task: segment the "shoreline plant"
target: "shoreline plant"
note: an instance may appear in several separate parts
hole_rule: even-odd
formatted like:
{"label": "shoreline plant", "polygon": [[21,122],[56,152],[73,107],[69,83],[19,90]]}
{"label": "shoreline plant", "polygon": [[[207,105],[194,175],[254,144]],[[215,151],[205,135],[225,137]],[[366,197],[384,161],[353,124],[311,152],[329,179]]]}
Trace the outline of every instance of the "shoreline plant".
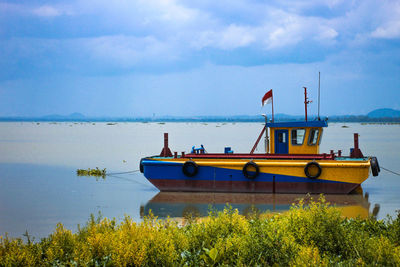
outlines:
{"label": "shoreline plant", "polygon": [[328,205],[322,196],[318,201],[312,201],[306,206],[302,200],[287,212],[280,214],[267,215],[255,212],[245,216],[239,214],[237,210],[227,205],[223,211],[211,211],[206,218],[189,218],[183,226],[170,219],[160,220],[151,213],[140,223],[135,222],[127,215],[121,223],[109,219],[92,216],[85,226],[81,227],[74,233],[66,228],[60,223],[51,235],[36,242],[26,233],[26,242],[21,238],[0,237],[0,266],[35,266],[39,265],[62,266],[268,266],[272,265],[287,266],[400,266],[400,211],[395,218],[389,217],[385,220],[367,219],[351,219],[343,218],[337,209]]}

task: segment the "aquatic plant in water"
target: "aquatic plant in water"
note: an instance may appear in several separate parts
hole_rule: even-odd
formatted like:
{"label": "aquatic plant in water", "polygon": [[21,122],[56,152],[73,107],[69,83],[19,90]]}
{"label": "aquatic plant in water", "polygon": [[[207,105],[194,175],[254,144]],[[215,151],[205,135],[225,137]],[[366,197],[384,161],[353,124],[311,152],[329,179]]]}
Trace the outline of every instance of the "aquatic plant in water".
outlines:
{"label": "aquatic plant in water", "polygon": [[105,178],[106,174],[106,168],[102,169],[102,170],[97,167],[95,168],[97,169],[92,169],[88,168],[87,170],[85,169],[78,169],[77,171],[77,175],[80,176],[92,176],[101,177]]}

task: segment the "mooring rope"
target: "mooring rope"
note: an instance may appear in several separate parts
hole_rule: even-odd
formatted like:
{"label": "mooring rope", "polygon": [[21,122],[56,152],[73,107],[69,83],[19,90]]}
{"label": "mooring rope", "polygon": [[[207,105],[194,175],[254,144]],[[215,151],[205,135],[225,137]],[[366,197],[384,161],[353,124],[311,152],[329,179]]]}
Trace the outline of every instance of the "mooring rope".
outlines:
{"label": "mooring rope", "polygon": [[107,176],[109,176],[113,178],[115,178],[126,181],[139,184],[143,186],[150,187],[154,187],[149,184],[146,184],[133,179],[131,179],[127,178],[114,175],[110,174],[107,174]]}
{"label": "mooring rope", "polygon": [[151,185],[143,183],[140,182],[135,179],[131,179],[124,177],[118,176],[116,175],[126,174],[135,173],[141,171],[139,170],[135,170],[131,171],[115,173],[107,173],[106,176],[108,176],[122,180],[123,180],[139,184],[143,186],[149,187],[153,187]]}
{"label": "mooring rope", "polygon": [[385,168],[381,166],[380,167],[380,168],[389,172],[396,175],[400,176],[400,173],[395,172]]}
{"label": "mooring rope", "polygon": [[123,172],[115,173],[108,173],[105,175],[114,175],[125,174],[138,172],[140,170],[134,170],[132,171]]}

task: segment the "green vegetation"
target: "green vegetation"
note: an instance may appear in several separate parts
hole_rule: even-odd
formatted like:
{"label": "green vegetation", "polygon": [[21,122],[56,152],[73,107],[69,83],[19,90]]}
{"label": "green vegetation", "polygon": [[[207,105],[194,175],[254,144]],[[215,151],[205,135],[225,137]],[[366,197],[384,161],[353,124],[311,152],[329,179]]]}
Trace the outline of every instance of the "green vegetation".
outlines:
{"label": "green vegetation", "polygon": [[21,238],[11,239],[6,236],[0,238],[0,266],[48,265],[53,266],[264,266],[272,265],[291,266],[400,266],[400,212],[396,218],[379,221],[372,219],[343,219],[338,210],[328,206],[323,198],[306,206],[301,202],[286,213],[269,215],[253,213],[246,217],[239,214],[229,206],[222,212],[211,211],[208,217],[200,219],[186,218],[183,226],[172,220],[159,220],[151,214],[140,223],[136,223],[128,216],[119,224],[112,220],[91,217],[85,227],[78,227],[76,234],[65,228],[59,223],[54,232],[39,242],[33,242],[31,237],[27,234],[25,243]]}
{"label": "green vegetation", "polygon": [[96,169],[92,169],[88,168],[87,170],[85,169],[78,169],[77,171],[77,175],[80,176],[92,176],[101,177],[105,178],[106,174],[106,168],[100,170],[97,166]]}

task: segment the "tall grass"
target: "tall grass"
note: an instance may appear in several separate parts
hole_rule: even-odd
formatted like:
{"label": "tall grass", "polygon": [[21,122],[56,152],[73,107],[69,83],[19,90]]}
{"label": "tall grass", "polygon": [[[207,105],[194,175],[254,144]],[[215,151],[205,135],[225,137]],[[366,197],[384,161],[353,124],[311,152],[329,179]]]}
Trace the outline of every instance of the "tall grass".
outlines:
{"label": "tall grass", "polygon": [[0,266],[26,266],[30,265],[77,266],[220,266],[224,265],[237,266],[265,266],[269,265],[296,266],[367,266],[371,265],[388,266],[400,266],[400,212],[397,217],[384,220],[368,219],[350,219],[342,218],[338,210],[330,206],[322,198],[305,206],[301,201],[287,213],[271,215],[253,213],[246,217],[238,214],[238,211],[228,206],[221,212],[211,211],[208,217],[200,219],[189,218],[183,226],[172,220],[159,220],[151,214],[140,223],[136,223],[129,216],[119,223],[114,220],[91,217],[84,227],[78,227],[76,234],[65,228],[59,223],[53,233],[37,242],[32,242],[32,238],[27,233],[25,239],[21,238],[12,239],[7,236],[0,237]]}

